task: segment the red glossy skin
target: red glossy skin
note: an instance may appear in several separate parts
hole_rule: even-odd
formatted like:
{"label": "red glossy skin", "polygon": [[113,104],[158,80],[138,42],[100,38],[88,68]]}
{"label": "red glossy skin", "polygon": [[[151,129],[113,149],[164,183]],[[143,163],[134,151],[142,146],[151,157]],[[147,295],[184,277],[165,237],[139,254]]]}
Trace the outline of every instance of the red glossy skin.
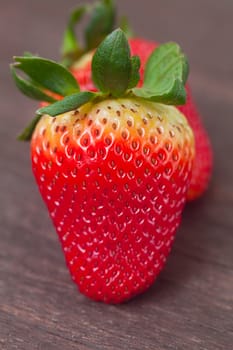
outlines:
{"label": "red glossy skin", "polygon": [[125,99],[102,102],[96,105],[87,104],[76,111],[53,118],[44,116],[38,124],[32,137],[31,150],[33,171],[42,196],[46,204],[60,239],[71,275],[81,292],[93,299],[111,303],[120,303],[144,291],[152,284],[164,265],[172,244],[176,230],[180,222],[182,210],[186,200],[187,190],[190,182],[194,152],[193,135],[184,117],[171,107],[172,117],[154,109],[153,104]]}
{"label": "red glossy skin", "polygon": [[[199,198],[206,190],[208,186],[212,172],[212,167],[213,159],[212,150],[209,138],[202,123],[200,115],[193,100],[190,87],[187,84],[186,88],[187,94],[187,101],[185,105],[177,107],[186,117],[194,132],[196,147],[196,157],[194,162],[192,178],[187,196],[187,200],[193,200]],[[158,45],[157,43],[138,38],[129,39],[129,42],[132,55],[139,55],[141,61],[140,74],[141,78],[138,86],[142,85],[144,74],[144,68],[148,58],[151,53]],[[83,66],[77,69],[73,69],[72,72],[78,81],[82,90],[96,91],[96,89],[92,82],[91,75],[91,55]]]}

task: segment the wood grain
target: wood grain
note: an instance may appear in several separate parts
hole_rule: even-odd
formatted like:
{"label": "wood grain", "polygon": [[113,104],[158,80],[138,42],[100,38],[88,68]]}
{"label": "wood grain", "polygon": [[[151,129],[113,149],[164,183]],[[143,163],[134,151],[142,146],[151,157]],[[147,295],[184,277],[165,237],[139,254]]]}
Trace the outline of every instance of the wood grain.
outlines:
{"label": "wood grain", "polygon": [[172,1],[166,0],[135,2],[132,10],[132,2],[117,1],[120,13],[128,12],[136,31],[143,36],[162,41],[175,40],[181,43],[190,58],[192,70],[191,82],[195,96],[213,144],[215,159],[214,176],[208,193],[200,200],[187,206],[181,226],[172,253],[164,270],[155,284],[148,292],[128,303],[117,307],[93,302],[79,294],[70,279],[57,238],[35,185],[31,172],[28,145],[16,142],[15,136],[33,114],[35,104],[21,96],[16,90],[9,74],[8,64],[14,54],[21,54],[25,49],[48,57],[57,58],[60,39],[65,23],[65,14],[80,1],[54,1],[0,0],[0,27],[1,54],[0,74],[1,78],[0,175],[0,349],[5,350],[54,350],[66,349],[95,350],[121,349],[134,350],[231,350],[233,341],[233,188],[232,184],[233,172],[232,154],[233,150],[233,65],[233,48],[230,44],[232,31],[233,1],[202,0],[190,1],[184,0]]}

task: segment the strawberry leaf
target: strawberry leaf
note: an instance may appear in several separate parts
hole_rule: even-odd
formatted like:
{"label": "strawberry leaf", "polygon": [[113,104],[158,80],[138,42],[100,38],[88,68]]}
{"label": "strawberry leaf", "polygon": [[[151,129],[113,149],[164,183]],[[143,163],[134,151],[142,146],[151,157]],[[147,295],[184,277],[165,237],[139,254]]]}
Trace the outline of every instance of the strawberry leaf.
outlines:
{"label": "strawberry leaf", "polygon": [[69,66],[72,62],[79,58],[83,51],[79,44],[75,34],[75,25],[81,20],[83,16],[87,11],[87,6],[81,6],[73,11],[70,16],[69,19],[68,24],[65,30],[63,40],[62,46],[61,50],[63,59],[63,64],[65,64],[65,66]]}
{"label": "strawberry leaf", "polygon": [[60,95],[65,96],[80,91],[79,86],[76,80],[72,75],[66,68],[59,64],[53,61],[38,57],[15,57],[16,62],[14,65],[15,68],[19,69],[25,73],[37,84],[44,88],[52,91]]}
{"label": "strawberry leaf", "polygon": [[133,88],[133,93],[137,96],[145,98],[152,101],[175,105],[184,104],[186,99],[186,94],[184,86],[188,76],[188,61],[178,45],[175,43],[166,43],[153,51],[153,52],[149,58],[146,66],[145,73],[144,83],[141,89],[137,88]]}
{"label": "strawberry leaf", "polygon": [[132,90],[133,94],[137,96],[153,102],[161,103],[169,105],[181,105],[185,104],[186,100],[186,91],[183,84],[178,80],[173,80],[173,85],[170,86],[168,90],[166,86],[165,86],[163,90],[161,87],[156,88],[156,86],[153,91],[149,90],[145,88],[135,88]]}
{"label": "strawberry leaf", "polygon": [[90,101],[97,95],[96,93],[85,91],[86,92],[81,92],[70,95],[61,100],[50,105],[39,109],[38,111],[37,109],[37,114],[40,115],[47,114],[53,117],[60,114],[73,110]]}
{"label": "strawberry leaf", "polygon": [[138,82],[140,79],[139,69],[140,67],[140,58],[137,56],[132,56],[131,59],[131,73],[130,80],[128,85],[128,89],[130,89],[134,87],[138,84]]}
{"label": "strawberry leaf", "polygon": [[180,79],[185,85],[188,75],[188,71],[189,69],[187,59],[180,47],[177,43],[170,42],[159,46],[158,48],[153,51],[149,58],[145,69],[144,86],[149,88],[154,86],[157,82],[157,84],[164,80],[169,80],[171,75],[176,79]]}
{"label": "strawberry leaf", "polygon": [[86,51],[92,50],[97,47],[106,36],[113,30],[115,21],[115,8],[112,0],[102,0],[101,2],[97,2],[92,11],[92,14],[89,22],[85,30]]}
{"label": "strawberry leaf", "polygon": [[48,95],[39,87],[34,83],[23,79],[18,75],[17,74],[15,69],[14,66],[11,66],[11,72],[16,85],[21,92],[27,96],[36,100],[49,102],[49,103],[57,101],[54,98]]}
{"label": "strawberry leaf", "polygon": [[119,96],[123,94],[126,90],[129,84],[131,76],[131,70],[130,49],[125,35],[121,29],[117,29],[109,35],[106,38],[99,46],[96,51],[93,57],[92,64],[92,79],[98,89],[102,92],[106,93],[110,93],[114,96]]}

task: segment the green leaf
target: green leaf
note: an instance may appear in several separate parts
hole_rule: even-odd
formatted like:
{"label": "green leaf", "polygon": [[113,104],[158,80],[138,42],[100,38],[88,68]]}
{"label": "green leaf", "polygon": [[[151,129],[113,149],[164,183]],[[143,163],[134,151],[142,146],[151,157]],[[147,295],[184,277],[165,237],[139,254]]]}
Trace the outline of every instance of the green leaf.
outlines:
{"label": "green leaf", "polygon": [[131,70],[130,49],[125,35],[121,29],[117,29],[109,35],[106,38],[100,45],[97,49],[93,57],[92,64],[92,77],[93,81],[100,91],[106,93],[110,93],[114,96],[119,96],[123,94],[126,90],[128,86],[130,80],[131,74]]}
{"label": "green leaf", "polygon": [[149,58],[145,70],[145,74],[144,83],[141,89],[135,88],[132,92],[137,96],[143,97],[153,101],[176,105],[185,103],[186,94],[184,86],[188,76],[188,62],[186,57],[181,50],[178,44],[174,43],[166,43],[153,51],[153,52]]}
{"label": "green leaf", "polygon": [[81,92],[70,95],[66,97],[62,100],[54,103],[48,106],[38,109],[36,113],[40,115],[47,114],[53,117],[60,114],[73,110],[79,107],[92,100],[98,94],[91,92],[84,91],[86,92]]}
{"label": "green leaf", "polygon": [[73,76],[66,68],[59,64],[53,61],[38,57],[15,57],[16,62],[14,65],[15,68],[19,69],[28,75],[34,82],[42,87],[42,88],[50,90],[60,95],[64,96],[80,91],[78,84],[76,80]]}
{"label": "green leaf", "polygon": [[42,89],[32,82],[22,79],[21,77],[17,75],[14,66],[11,66],[11,72],[16,85],[21,92],[27,96],[36,100],[49,102],[51,102],[49,103],[57,101],[52,97],[46,94]]}
{"label": "green leaf", "polygon": [[119,27],[123,30],[127,38],[128,39],[133,37],[134,35],[133,31],[130,25],[129,24],[128,20],[126,16],[124,16],[120,18],[120,23]]}
{"label": "green leaf", "polygon": [[178,44],[171,42],[159,46],[158,48],[153,51],[149,58],[145,69],[144,86],[149,88],[163,81],[163,82],[171,79],[171,77],[175,79],[179,79],[185,84],[187,79],[189,70],[187,58],[181,50],[180,46]]}
{"label": "green leaf", "polygon": [[130,89],[134,87],[138,84],[138,82],[140,79],[139,69],[140,67],[140,58],[137,56],[132,56],[131,59],[131,73],[130,80],[128,85],[128,89]]}
{"label": "green leaf", "polygon": [[77,39],[75,32],[75,27],[77,23],[81,20],[83,16],[87,11],[87,6],[81,6],[73,11],[70,16],[68,22],[68,24],[66,28],[64,33],[62,46],[61,50],[63,59],[63,62],[68,66],[73,62],[83,53],[83,49],[80,46]]}
{"label": "green leaf", "polygon": [[161,87],[156,88],[152,91],[142,87],[143,88],[134,88],[132,91],[135,96],[143,98],[150,101],[161,103],[169,105],[181,105],[185,104],[186,100],[186,91],[183,84],[180,80],[173,80],[173,85],[168,88],[165,85],[164,89],[161,89]]}
{"label": "green leaf", "polygon": [[31,138],[35,128],[41,117],[41,115],[36,115],[29,124],[18,137],[17,139],[21,141],[29,141]]}
{"label": "green leaf", "polygon": [[97,2],[92,11],[92,14],[89,22],[85,30],[85,34],[86,50],[87,51],[91,50],[97,47],[108,34],[113,30],[115,22],[115,8],[112,0],[102,0],[101,2]]}

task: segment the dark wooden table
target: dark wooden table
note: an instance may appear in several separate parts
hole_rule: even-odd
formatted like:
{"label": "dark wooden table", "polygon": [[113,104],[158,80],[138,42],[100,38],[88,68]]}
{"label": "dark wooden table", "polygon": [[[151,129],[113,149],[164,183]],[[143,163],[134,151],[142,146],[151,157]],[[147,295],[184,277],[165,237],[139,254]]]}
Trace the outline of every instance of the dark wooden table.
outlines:
{"label": "dark wooden table", "polygon": [[1,87],[0,168],[0,349],[40,350],[93,349],[162,350],[167,349],[176,350],[229,350],[233,348],[233,139],[233,49],[232,42],[233,2],[229,0],[176,0],[118,1],[120,14],[127,12],[137,32],[146,37],[162,41],[175,40],[181,44],[189,56],[192,70],[190,81],[206,126],[212,140],[215,157],[214,175],[209,191],[201,200],[187,206],[172,253],[164,270],[155,284],[148,292],[128,303],[120,306],[109,306],[90,301],[78,293],[68,274],[57,238],[37,190],[31,173],[28,144],[18,143],[14,137],[34,113],[35,104],[20,95],[11,81],[8,66],[12,56],[27,50],[52,58],[58,58],[58,49],[62,32],[65,25],[65,16],[70,8],[80,2],[59,0],[54,1],[0,0],[0,37],[1,41],[0,70]]}

